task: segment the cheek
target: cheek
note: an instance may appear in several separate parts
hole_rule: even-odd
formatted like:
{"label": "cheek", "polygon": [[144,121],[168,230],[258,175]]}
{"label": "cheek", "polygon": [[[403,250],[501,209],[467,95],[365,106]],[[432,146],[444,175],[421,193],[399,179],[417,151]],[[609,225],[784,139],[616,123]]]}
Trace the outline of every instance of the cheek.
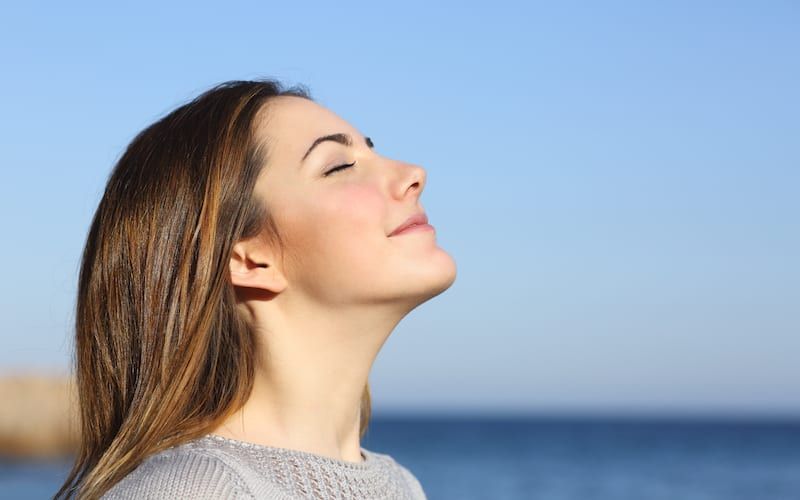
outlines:
{"label": "cheek", "polygon": [[342,297],[348,295],[345,290],[363,289],[363,276],[376,276],[386,264],[390,247],[387,242],[386,229],[391,222],[386,220],[386,200],[377,189],[354,185],[350,186],[338,186],[303,202],[294,213],[287,228],[291,236],[290,244],[296,257],[291,273],[291,278],[310,294],[334,300],[332,293]]}
{"label": "cheek", "polygon": [[354,184],[350,186],[345,186],[320,196],[319,202],[315,206],[315,217],[327,227],[334,228],[338,231],[348,231],[352,233],[371,232],[378,230],[382,231],[385,224],[385,203],[379,192],[373,187]]}
{"label": "cheek", "polygon": [[392,222],[386,220],[386,204],[383,196],[375,187],[357,184],[339,186],[318,192],[313,196],[296,203],[285,223],[291,240],[290,244],[300,260],[308,266],[317,268],[334,259],[340,262],[346,261],[351,265],[356,261],[374,256],[379,245],[385,245],[387,227]]}

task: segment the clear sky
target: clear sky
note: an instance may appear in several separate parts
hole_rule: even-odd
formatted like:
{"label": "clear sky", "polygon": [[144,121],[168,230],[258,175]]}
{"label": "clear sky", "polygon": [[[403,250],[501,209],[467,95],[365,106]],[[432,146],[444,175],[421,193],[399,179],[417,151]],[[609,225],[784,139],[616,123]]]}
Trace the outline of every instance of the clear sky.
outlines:
{"label": "clear sky", "polygon": [[301,2],[302,8],[263,2],[137,2],[125,7],[107,2],[4,5],[0,21],[1,98],[0,143],[3,280],[0,289],[0,370],[69,366],[76,276],[84,237],[111,167],[136,132],[209,87],[224,80],[269,77],[308,86],[313,96],[373,139],[380,154],[426,166],[429,180],[421,201],[437,231],[437,240],[457,260],[458,278],[450,290],[419,307],[400,323],[377,358],[370,378],[376,411],[459,411],[602,412],[800,416],[800,9],[794,1],[556,2]]}

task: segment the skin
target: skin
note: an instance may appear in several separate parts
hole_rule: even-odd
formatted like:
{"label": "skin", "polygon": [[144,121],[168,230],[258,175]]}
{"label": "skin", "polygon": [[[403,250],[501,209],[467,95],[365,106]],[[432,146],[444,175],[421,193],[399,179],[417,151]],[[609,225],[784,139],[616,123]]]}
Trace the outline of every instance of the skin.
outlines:
{"label": "skin", "polygon": [[[354,127],[328,109],[303,98],[284,96],[271,100],[259,115],[258,139],[267,141],[270,157],[254,188],[268,208],[285,240],[285,254],[261,237],[236,242],[229,267],[242,314],[253,324],[261,343],[253,392],[245,405],[211,433],[252,443],[304,451],[349,462],[362,462],[359,434],[359,402],[375,358],[394,328],[412,309],[448,289],[456,278],[456,264],[452,257],[437,245],[435,231],[419,231],[391,237],[387,235],[414,213],[425,212],[419,200],[426,182],[426,171],[420,166],[384,157],[368,146],[365,137]],[[303,155],[317,137],[342,132],[354,138],[352,147],[328,141],[319,144],[303,162]],[[324,176],[331,168],[356,161],[356,165]]]}

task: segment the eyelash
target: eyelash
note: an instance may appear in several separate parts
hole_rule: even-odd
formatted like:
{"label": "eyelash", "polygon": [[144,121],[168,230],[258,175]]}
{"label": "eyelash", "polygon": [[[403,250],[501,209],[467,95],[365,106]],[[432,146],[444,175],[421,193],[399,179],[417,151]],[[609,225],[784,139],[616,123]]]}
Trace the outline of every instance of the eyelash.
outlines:
{"label": "eyelash", "polygon": [[324,176],[328,176],[340,170],[346,169],[346,168],[354,166],[356,162],[351,162],[353,163],[338,166],[328,171],[323,174]]}
{"label": "eyelash", "polygon": [[[346,164],[335,167],[328,171],[323,174],[323,176],[328,176],[334,173],[347,168],[354,166],[356,162],[355,161],[349,164]],[[374,143],[370,137],[366,137],[366,142],[370,148],[374,148]]]}

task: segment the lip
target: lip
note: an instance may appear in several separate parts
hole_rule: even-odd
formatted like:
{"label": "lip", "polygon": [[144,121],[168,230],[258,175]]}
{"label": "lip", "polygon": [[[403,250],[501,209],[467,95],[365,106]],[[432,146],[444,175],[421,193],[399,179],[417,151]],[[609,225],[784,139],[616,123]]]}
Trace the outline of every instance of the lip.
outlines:
{"label": "lip", "polygon": [[428,225],[428,219],[425,213],[419,213],[413,215],[410,217],[393,231],[389,235],[389,237],[396,235],[406,230],[416,226],[425,227],[428,229],[432,229],[432,226]]}

